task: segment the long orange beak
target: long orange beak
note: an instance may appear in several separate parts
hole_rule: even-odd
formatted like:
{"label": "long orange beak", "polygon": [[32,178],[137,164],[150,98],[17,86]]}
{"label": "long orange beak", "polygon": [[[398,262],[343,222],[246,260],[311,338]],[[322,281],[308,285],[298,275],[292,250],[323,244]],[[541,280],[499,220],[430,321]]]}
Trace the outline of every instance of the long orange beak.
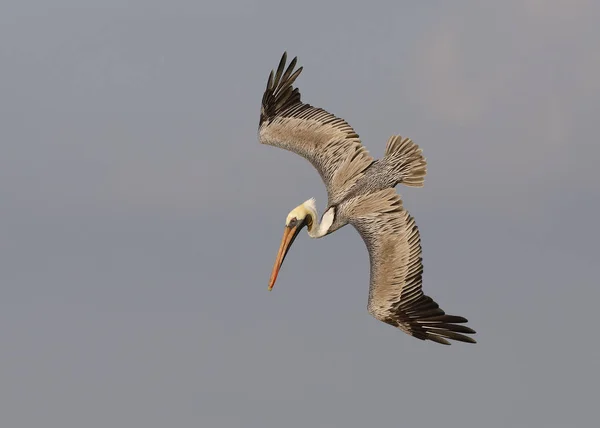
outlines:
{"label": "long orange beak", "polygon": [[286,225],[280,247],[275,262],[270,279],[268,289],[272,290],[277,278],[280,269],[287,253],[296,237],[304,225],[304,222],[298,222],[297,224],[291,227]]}

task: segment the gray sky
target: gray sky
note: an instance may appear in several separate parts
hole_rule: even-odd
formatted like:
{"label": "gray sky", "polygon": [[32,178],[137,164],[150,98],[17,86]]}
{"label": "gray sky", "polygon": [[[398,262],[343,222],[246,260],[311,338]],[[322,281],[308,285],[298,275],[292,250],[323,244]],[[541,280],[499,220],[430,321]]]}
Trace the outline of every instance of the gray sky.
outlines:
{"label": "gray sky", "polygon": [[[0,202],[0,421],[3,427],[363,427],[367,426],[454,427],[590,427],[597,418],[600,374],[600,347],[593,325],[597,325],[600,188],[598,126],[600,103],[600,5],[593,1],[418,2],[267,2],[129,1],[61,1],[4,2],[0,16]],[[260,100],[268,75],[285,49],[306,68],[298,82],[305,100],[349,120],[373,155],[382,155],[389,134],[410,135],[423,149],[430,165],[424,189],[398,188],[421,231],[424,256],[424,288],[447,312],[468,317],[479,344],[445,347],[417,340],[371,318],[366,309],[369,272],[367,249],[351,225],[320,241],[301,235],[290,253],[273,292],[267,292],[267,282],[288,211],[313,195],[322,211],[327,197],[317,173],[301,157],[256,142]]]}

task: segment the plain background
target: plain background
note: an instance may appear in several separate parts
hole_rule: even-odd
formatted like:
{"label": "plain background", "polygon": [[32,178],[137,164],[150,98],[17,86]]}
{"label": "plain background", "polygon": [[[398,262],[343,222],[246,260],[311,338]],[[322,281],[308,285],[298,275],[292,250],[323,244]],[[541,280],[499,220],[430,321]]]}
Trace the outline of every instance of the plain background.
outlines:
{"label": "plain background", "polygon": [[[595,1],[412,2],[318,1],[58,1],[3,2],[0,23],[0,420],[2,427],[366,427],[370,426],[447,427],[590,427],[598,420],[600,349],[597,330],[600,194],[598,123],[600,104],[600,8]],[[373,155],[382,156],[388,136],[398,133],[413,138],[423,149],[430,165],[424,189],[398,189],[421,230],[425,266],[424,288],[447,312],[468,317],[479,344],[444,346],[416,340],[370,317],[366,310],[369,277],[368,252],[351,225],[324,239],[312,241],[303,233],[292,248],[273,292],[267,293],[267,282],[288,211],[313,195],[322,211],[327,197],[317,173],[301,157],[257,143],[260,101],[269,71],[276,66],[284,49],[306,68],[298,81],[304,100],[349,120]]]}

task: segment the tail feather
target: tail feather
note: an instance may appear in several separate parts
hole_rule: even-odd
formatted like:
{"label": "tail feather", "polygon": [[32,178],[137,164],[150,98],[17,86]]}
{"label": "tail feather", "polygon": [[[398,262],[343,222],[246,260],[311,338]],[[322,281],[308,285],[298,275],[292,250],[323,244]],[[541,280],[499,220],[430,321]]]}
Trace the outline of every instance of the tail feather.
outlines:
{"label": "tail feather", "polygon": [[400,183],[412,187],[422,187],[424,184],[424,180],[426,173],[426,160],[422,153],[422,149],[409,138],[396,135],[389,138],[386,147],[385,155],[383,159],[387,164],[392,165],[396,180],[396,184]]}

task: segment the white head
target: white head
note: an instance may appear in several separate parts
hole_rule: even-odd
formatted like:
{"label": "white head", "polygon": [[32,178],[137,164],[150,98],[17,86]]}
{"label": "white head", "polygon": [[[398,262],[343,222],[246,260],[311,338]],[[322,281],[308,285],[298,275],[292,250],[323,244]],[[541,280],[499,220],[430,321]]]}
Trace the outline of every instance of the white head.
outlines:
{"label": "white head", "polygon": [[295,208],[289,213],[286,219],[284,232],[282,240],[277,256],[269,284],[269,291],[273,287],[282,264],[293,242],[303,227],[307,226],[309,236],[313,238],[318,238],[326,235],[333,223],[335,214],[335,207],[331,207],[323,214],[322,221],[319,225],[317,218],[317,211],[314,198],[311,198]]}

